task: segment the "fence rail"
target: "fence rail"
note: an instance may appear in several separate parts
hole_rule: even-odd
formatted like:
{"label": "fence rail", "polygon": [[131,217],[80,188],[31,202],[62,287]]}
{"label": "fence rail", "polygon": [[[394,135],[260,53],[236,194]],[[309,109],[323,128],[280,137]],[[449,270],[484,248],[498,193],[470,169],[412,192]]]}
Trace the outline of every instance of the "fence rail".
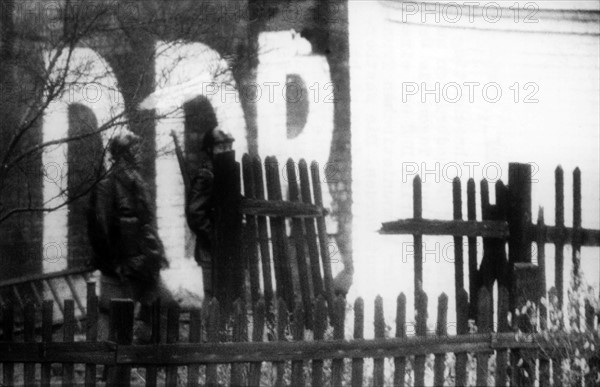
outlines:
{"label": "fence rail", "polygon": [[[41,311],[43,322],[41,337],[37,337],[32,324],[26,325],[22,342],[16,342],[11,326],[14,309],[11,305],[2,308],[2,324],[4,328],[0,349],[4,385],[16,385],[21,379],[24,385],[49,385],[52,380],[50,369],[51,363],[62,363],[62,385],[85,382],[86,386],[97,386],[102,367],[107,367],[107,385],[130,385],[133,367],[144,375],[145,385],[186,383],[190,386],[229,384],[233,386],[266,383],[263,371],[271,366],[277,385],[304,385],[309,381],[318,386],[323,385],[326,360],[331,362],[331,384],[365,386],[370,378],[379,386],[393,377],[395,386],[403,386],[408,379],[407,369],[410,364],[414,372],[414,386],[422,386],[433,377],[434,385],[442,385],[449,374],[454,375],[454,385],[465,385],[470,372],[476,372],[477,385],[488,385],[493,368],[494,385],[506,385],[510,378],[511,385],[521,385],[508,364],[506,354],[525,350],[550,364],[557,356],[541,334],[523,336],[493,328],[489,314],[493,300],[485,287],[479,291],[477,312],[480,333],[464,334],[468,309],[456,310],[459,326],[459,335],[447,336],[447,316],[448,298],[444,293],[437,299],[438,315],[435,332],[427,332],[427,295],[421,291],[417,303],[416,335],[407,335],[406,297],[401,293],[396,300],[396,332],[386,337],[382,297],[376,297],[374,315],[375,339],[363,339],[365,314],[362,298],[354,302],[354,326],[353,339],[345,339],[346,301],[340,297],[335,299],[333,308],[336,318],[329,320],[326,300],[320,295],[315,304],[313,339],[308,339],[303,314],[303,302],[299,300],[289,309],[282,298],[277,302],[276,321],[270,322],[266,317],[265,301],[261,299],[254,307],[252,315],[247,315],[242,302],[236,300],[234,318],[227,330],[220,329],[221,307],[216,299],[206,304],[204,311],[191,310],[189,333],[183,335],[179,328],[180,310],[171,305],[166,312],[167,318],[166,335],[160,338],[161,309],[158,303],[154,306],[152,326],[152,343],[143,345],[133,344],[134,306],[132,300],[115,300],[111,301],[110,341],[96,342],[98,311],[94,283],[89,283],[86,307],[90,312],[85,329],[85,341],[72,341],[76,331],[73,300],[65,300],[64,307],[66,313],[62,342],[54,342],[49,327],[52,321],[53,301],[44,301]],[[501,288],[498,313],[506,317],[507,290]],[[27,304],[24,313],[31,319],[41,312],[32,304]],[[85,364],[85,375],[80,381],[74,371],[74,364]],[[468,366],[467,353],[476,356],[478,367]],[[14,373],[16,363],[24,363],[22,379]],[[374,365],[367,376],[364,360],[373,358]],[[457,360],[454,365],[445,362],[447,353],[453,353]],[[386,369],[385,358],[394,359],[394,367]],[[425,358],[434,355],[433,367],[426,366]],[[545,380],[548,369],[539,369],[540,380]],[[492,368],[488,368],[488,361],[495,352],[496,360]],[[36,364],[41,364],[41,373],[35,374]],[[333,334],[325,334],[330,325],[333,330]],[[230,365],[224,369],[218,365]]]}

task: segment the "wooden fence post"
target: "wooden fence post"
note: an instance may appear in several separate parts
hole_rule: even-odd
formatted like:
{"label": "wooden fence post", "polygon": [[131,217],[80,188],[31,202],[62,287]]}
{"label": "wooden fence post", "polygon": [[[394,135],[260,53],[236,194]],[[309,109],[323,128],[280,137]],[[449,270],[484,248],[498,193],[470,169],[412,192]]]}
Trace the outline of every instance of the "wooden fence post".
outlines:
{"label": "wooden fence post", "polygon": [[216,219],[215,229],[216,233],[216,245],[214,251],[213,263],[216,273],[213,277],[213,287],[217,287],[214,293],[220,301],[225,313],[223,319],[230,314],[233,302],[236,298],[244,298],[244,270],[245,266],[241,258],[242,224],[242,215],[240,209],[241,192],[240,179],[240,169],[235,160],[235,152],[231,151],[217,154],[214,161],[214,191]]}
{"label": "wooden fence post", "polygon": [[[313,295],[315,299],[320,295],[324,295],[323,280],[321,274],[321,267],[319,259],[319,253],[317,241],[317,232],[315,226],[315,220],[312,218],[305,218],[304,223],[306,234],[308,253],[309,257],[313,289]],[[312,204],[313,200],[311,194],[309,173],[308,172],[308,167],[305,160],[301,159],[299,163],[299,173],[302,202]]]}
{"label": "wooden fence post", "polygon": [[[334,305],[333,282],[331,264],[331,260],[328,247],[329,243],[326,229],[325,218],[321,216],[316,219],[318,236],[321,255],[321,262],[323,269],[323,277],[324,287],[328,304],[331,320],[335,319]],[[318,162],[317,164],[314,160],[310,165],[313,188],[314,204],[322,208],[323,208],[323,201],[321,187],[321,181]]]}
{"label": "wooden fence post", "polygon": [[[355,300],[354,309],[354,339],[364,339],[364,303],[363,299],[359,297]],[[364,362],[363,358],[352,358],[352,387],[361,387],[363,383],[363,368]]]}
{"label": "wooden fence post", "polygon": [[[423,279],[422,240],[422,235],[418,234],[413,234],[414,252],[414,281],[415,303],[416,305],[418,295],[423,286]],[[413,219],[422,219],[422,186],[420,176],[417,175],[413,181]]]}
{"label": "wooden fence post", "polygon": [[[190,311],[189,338],[189,343],[199,343],[201,340],[202,313],[201,309],[196,308]],[[187,383],[188,387],[198,387],[200,366],[197,364],[192,364],[188,366],[188,378]]]}
{"label": "wooden fence post", "polygon": [[[416,289],[415,294],[416,301],[415,306],[416,313],[415,317],[416,325],[416,335],[418,336],[425,337],[427,333],[427,321],[428,315],[427,311],[428,303],[428,295],[421,289]],[[417,387],[424,386],[425,370],[425,365],[426,355],[415,356],[414,365],[414,373],[415,377],[414,384]]]}
{"label": "wooden fence post", "polygon": [[[109,339],[117,344],[128,345],[132,344],[133,335],[134,313],[134,305],[132,300],[128,299],[112,299],[110,308]],[[131,366],[125,365],[119,365],[108,368],[107,385],[116,386],[130,386],[131,370]]]}
{"label": "wooden fence post", "polygon": [[[167,315],[167,325],[166,342],[169,344],[173,344],[178,342],[179,338],[179,320],[180,312],[178,304],[168,304]],[[167,386],[176,386],[178,382],[178,373],[177,366],[166,366],[166,375],[165,382]]]}
{"label": "wooden fence post", "polygon": [[[346,299],[342,296],[335,297],[335,303],[334,312],[336,317],[333,322],[334,331],[333,332],[333,336],[334,340],[343,340],[345,333],[345,307]],[[332,359],[332,386],[341,386],[344,372],[344,359]]]}
{"label": "wooden fence post", "polygon": [[[237,299],[234,303],[233,338],[234,342],[247,342],[247,334],[246,329],[247,325],[246,316],[246,306],[242,299]],[[231,366],[231,386],[245,386],[245,364],[241,363],[233,363]]]}
{"label": "wooden fence post", "polygon": [[[509,294],[508,290],[505,286],[499,285],[498,288],[498,302],[497,313],[498,325],[497,332],[502,333],[509,332],[511,328],[508,323],[509,303]],[[496,372],[495,376],[497,385],[505,386],[507,381],[508,351],[504,349],[497,351],[496,364]]]}
{"label": "wooden fence post", "polygon": [[[6,342],[12,342],[14,339],[14,308],[12,304],[5,304],[2,311],[2,327],[3,331],[2,340]],[[3,384],[10,386],[14,384],[14,363],[9,362],[5,362],[2,364],[3,372]]]}
{"label": "wooden fence post", "polygon": [[[271,255],[269,247],[269,238],[267,224],[267,220],[265,216],[259,216],[256,218],[257,224],[258,240],[260,252],[263,276],[264,295],[267,310],[274,305],[271,263]],[[254,186],[254,198],[262,200],[265,199],[263,173],[262,164],[260,158],[257,156],[252,159],[252,166]]]}
{"label": "wooden fence post", "polygon": [[[469,331],[468,323],[469,315],[469,297],[465,289],[461,289],[456,296],[457,300],[456,316],[457,326],[457,335],[466,335]],[[463,386],[467,384],[467,373],[466,369],[468,358],[467,353],[455,353],[456,358],[455,367],[456,386]]]}
{"label": "wooden fence post", "polygon": [[[257,242],[258,235],[257,230],[257,222],[255,216],[245,215],[246,225],[244,232],[244,251],[247,258],[242,257],[242,260],[246,262],[249,268],[249,273],[251,296],[251,304],[254,305],[260,300],[260,281]],[[244,195],[248,198],[254,198],[255,186],[251,160],[249,154],[244,154],[242,158],[242,165],[244,189]]]}
{"label": "wooden fence post", "polygon": [[[396,338],[406,338],[406,297],[403,292],[397,297],[396,310]],[[395,357],[394,360],[394,386],[402,387],[405,383],[406,363],[406,359],[403,357]]]}
{"label": "wooden fence post", "polygon": [[[304,323],[309,329],[312,328],[312,303],[310,291],[309,274],[307,262],[307,258],[305,249],[304,228],[304,224],[300,218],[292,218],[292,235],[296,250],[296,259],[303,305],[303,310],[305,314]],[[286,166],[288,179],[290,200],[292,202],[300,202],[300,194],[298,180],[295,169],[296,165],[292,159],[288,159]]]}
{"label": "wooden fence post", "polygon": [[508,211],[507,215],[510,235],[509,244],[509,259],[510,263],[531,263],[531,243],[530,226],[532,221],[531,198],[531,164],[509,163],[509,170],[508,195]]}
{"label": "wooden fence post", "polygon": [[[47,343],[52,342],[53,314],[54,304],[52,300],[44,300],[42,306],[42,338],[43,342]],[[51,382],[51,363],[42,363],[41,368],[41,385],[44,387],[49,387]]]}
{"label": "wooden fence post", "polygon": [[[316,302],[314,317],[314,338],[316,341],[320,341],[324,339],[324,334],[328,324],[327,319],[328,314],[326,302],[323,295],[319,295]],[[319,387],[323,386],[323,359],[312,359],[312,381],[314,387]]]}
{"label": "wooden fence post", "polygon": [[541,274],[538,267],[532,264],[531,232],[532,228],[531,189],[531,164],[509,163],[509,177],[507,215],[510,236],[509,241],[509,263],[513,265],[515,274],[511,288],[511,311],[521,305],[519,299],[528,300],[537,303],[544,291],[541,287],[540,280]]}
{"label": "wooden fence post", "polygon": [[[447,318],[448,298],[446,294],[442,293],[438,299],[438,311],[436,333],[438,337],[442,338],[447,336]],[[444,382],[444,374],[445,362],[446,354],[435,354],[434,371],[434,386],[443,386]]]}
{"label": "wooden fence post", "polygon": [[[68,299],[64,301],[64,311],[63,334],[63,342],[73,342],[75,332],[76,322],[74,314],[75,310],[74,309],[75,305],[74,300]],[[63,371],[62,386],[72,386],[74,382],[74,363],[67,363],[63,365]]]}
{"label": "wooden fence post", "polygon": [[[254,310],[253,319],[253,323],[252,342],[262,342],[263,338],[264,331],[265,325],[265,300],[261,298],[256,305]],[[248,382],[250,386],[256,386],[260,385],[261,371],[262,362],[255,362],[250,365],[249,379]]]}
{"label": "wooden fence post", "polygon": [[[564,230],[565,223],[564,220],[564,176],[562,167],[558,166],[555,171],[555,227]],[[555,241],[555,287],[557,292],[558,302],[557,306],[559,310],[562,310],[563,300],[563,293],[564,289],[563,284],[564,258],[564,240]]]}
{"label": "wooden fence post", "polygon": [[[477,237],[468,237],[468,256],[469,278],[469,316],[474,319],[476,316],[476,299],[477,295],[479,278],[477,258]],[[467,216],[469,221],[476,221],[476,196],[475,182],[473,178],[469,178],[467,185],[467,206],[468,212]]]}
{"label": "wooden fence post", "polygon": [[[209,302],[207,321],[206,323],[207,337],[209,343],[215,343],[219,342],[220,313],[220,309],[219,302],[214,298]],[[217,364],[208,364],[206,367],[206,385],[212,387],[220,385],[218,384]]]}
{"label": "wooden fence post", "polygon": [[[379,295],[375,298],[374,309],[374,337],[377,339],[381,339],[385,338],[385,326],[386,326],[384,318],[383,301],[382,297]],[[373,386],[380,387],[384,385],[384,358],[373,358]]]}
{"label": "wooden fence post", "polygon": [[[284,300],[280,297],[278,301],[277,316],[277,341],[286,341],[285,332],[287,328],[289,323],[288,316],[288,310]],[[284,385],[285,361],[277,362],[272,364],[276,367],[276,377],[275,386],[281,387],[285,386]]]}
{"label": "wooden fence post", "polygon": [[[454,255],[455,277],[455,294],[458,294],[460,290],[464,288],[463,250],[463,238],[460,236],[454,236]],[[460,178],[457,177],[453,179],[453,220],[462,220],[462,208],[461,185]]]}
{"label": "wooden fence post", "polygon": [[[152,328],[151,343],[155,344],[159,344],[161,341],[161,337],[165,337],[161,334],[162,324],[161,302],[159,297],[152,303]],[[157,367],[153,365],[146,366],[146,386],[157,386]]]}
{"label": "wooden fence post", "polygon": [[[31,301],[26,303],[25,307],[24,320],[24,342],[35,342],[35,333],[36,311],[35,304]],[[24,367],[24,386],[30,386],[35,384],[35,363],[25,363],[23,369]]]}
{"label": "wooden fence post", "polygon": [[[292,329],[293,339],[298,342],[304,341],[304,324],[305,316],[304,312],[302,308],[302,304],[298,299],[295,304],[294,313],[294,317]],[[304,368],[304,364],[303,360],[298,360],[296,361],[292,361],[292,372],[291,385],[296,386],[304,386],[304,377],[303,372]]]}
{"label": "wooden fence post", "polygon": [[[482,287],[479,292],[478,297],[478,314],[477,325],[478,333],[488,333],[492,332],[492,323],[493,311],[492,298],[490,293],[486,287]],[[489,354],[484,352],[476,354],[477,360],[476,383],[477,386],[488,386],[488,366]]]}
{"label": "wooden fence post", "polygon": [[[289,249],[286,228],[285,219],[278,217],[270,217],[271,235],[273,246],[273,257],[276,279],[277,296],[283,298],[289,308],[293,308],[294,298],[294,286],[291,273]],[[265,167],[267,182],[267,191],[269,200],[282,200],[282,194],[279,173],[279,165],[276,157],[267,157],[265,160]]]}
{"label": "wooden fence post", "polygon": [[[86,341],[91,342],[97,341],[98,335],[98,298],[96,294],[96,282],[87,282],[87,296],[86,309],[87,313],[86,318]],[[95,363],[85,364],[85,383],[86,387],[92,387],[96,385],[96,375],[97,367]]]}

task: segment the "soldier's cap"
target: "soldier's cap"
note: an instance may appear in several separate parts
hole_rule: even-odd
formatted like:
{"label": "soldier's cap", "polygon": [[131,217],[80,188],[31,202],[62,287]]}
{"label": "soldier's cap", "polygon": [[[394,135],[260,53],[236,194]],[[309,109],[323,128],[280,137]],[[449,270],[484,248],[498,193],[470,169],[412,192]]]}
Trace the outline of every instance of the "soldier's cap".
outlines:
{"label": "soldier's cap", "polygon": [[109,145],[109,152],[113,157],[117,157],[125,153],[130,151],[133,146],[139,144],[141,140],[139,136],[130,131],[124,131],[111,138]]}
{"label": "soldier's cap", "polygon": [[215,145],[219,144],[228,143],[233,143],[235,140],[231,134],[225,132],[218,128],[216,128],[211,131],[207,132],[204,136],[202,143],[202,150],[208,150],[212,149]]}

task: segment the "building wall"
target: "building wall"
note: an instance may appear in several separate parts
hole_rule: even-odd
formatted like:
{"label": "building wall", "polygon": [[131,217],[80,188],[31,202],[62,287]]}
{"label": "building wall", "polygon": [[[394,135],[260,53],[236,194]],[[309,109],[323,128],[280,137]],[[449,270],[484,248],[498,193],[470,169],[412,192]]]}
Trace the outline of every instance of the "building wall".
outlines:
{"label": "building wall", "polygon": [[[595,11],[570,12],[538,10],[536,24],[515,23],[511,10],[503,8],[505,17],[496,23],[487,22],[480,16],[471,24],[463,13],[462,24],[444,22],[443,15],[428,14],[424,24],[420,14],[409,16],[395,2],[383,1],[378,3],[350,2],[350,29],[352,84],[354,232],[355,292],[370,300],[382,289],[372,286],[374,278],[388,285],[384,297],[392,311],[396,295],[403,290],[412,301],[414,247],[411,237],[377,235],[382,222],[412,217],[412,179],[419,173],[423,181],[423,218],[452,220],[452,178],[461,176],[463,191],[463,214],[466,214],[466,182],[470,176],[476,181],[479,220],[479,181],[486,176],[492,184],[500,178],[507,184],[508,162],[531,162],[534,172],[532,211],[536,217],[538,206],[544,206],[547,224],[554,224],[554,170],[559,163],[565,169],[565,222],[572,225],[572,170],[578,165],[582,171],[583,227],[599,228],[599,194],[600,58],[599,12]],[[446,292],[454,304],[454,263],[452,238],[425,238],[424,289],[430,296]],[[584,272],[591,284],[598,286],[598,249],[583,250]],[[499,85],[503,95],[498,102],[488,102],[482,94],[483,86],[493,82]],[[471,103],[465,82],[480,82]],[[547,281],[553,284],[553,260],[548,258]],[[453,82],[460,86],[463,98],[454,102],[456,92]],[[435,308],[430,306],[430,321],[435,321]],[[553,257],[552,247],[547,246],[546,257]],[[491,101],[496,97],[490,88],[487,98]],[[519,94],[515,103],[515,85],[518,81]]]}

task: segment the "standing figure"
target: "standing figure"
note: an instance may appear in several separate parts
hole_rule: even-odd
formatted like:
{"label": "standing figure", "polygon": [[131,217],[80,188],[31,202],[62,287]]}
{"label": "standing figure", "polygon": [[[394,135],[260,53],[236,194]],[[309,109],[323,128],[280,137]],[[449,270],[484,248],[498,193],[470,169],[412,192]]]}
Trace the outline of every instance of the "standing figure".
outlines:
{"label": "standing figure", "polygon": [[113,163],[108,173],[96,186],[92,192],[88,218],[88,232],[93,251],[93,262],[95,267],[101,271],[101,280],[99,305],[102,319],[106,320],[111,298],[130,298],[141,304],[139,318],[146,325],[138,337],[142,341],[148,339],[151,313],[150,305],[159,297],[168,302],[171,297],[160,281],[160,269],[168,266],[162,243],[157,231],[148,188],[139,171],[139,150],[140,138],[131,132],[125,132],[110,140],[109,150]]}
{"label": "standing figure", "polygon": [[214,231],[214,179],[212,163],[216,154],[232,150],[233,137],[216,128],[205,134],[202,144],[202,149],[206,156],[205,164],[191,177],[190,188],[186,199],[186,216],[188,225],[196,237],[196,243],[194,255],[197,262],[202,268],[205,293],[208,298],[215,296],[215,275],[214,248],[215,238]]}

